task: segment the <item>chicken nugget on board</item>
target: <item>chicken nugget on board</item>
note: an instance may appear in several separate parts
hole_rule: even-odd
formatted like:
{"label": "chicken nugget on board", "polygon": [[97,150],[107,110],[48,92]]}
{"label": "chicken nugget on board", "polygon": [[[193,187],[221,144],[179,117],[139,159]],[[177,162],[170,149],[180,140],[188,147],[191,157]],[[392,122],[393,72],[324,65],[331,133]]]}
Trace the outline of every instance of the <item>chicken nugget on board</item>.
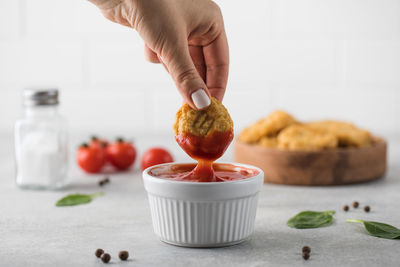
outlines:
{"label": "chicken nugget on board", "polygon": [[273,136],[283,129],[291,125],[296,123],[296,120],[289,114],[283,111],[277,110],[266,117],[260,120],[246,128],[240,133],[239,138],[242,142],[249,143],[255,143],[259,141],[262,137],[269,136]]}
{"label": "chicken nugget on board", "polygon": [[322,130],[316,130],[308,127],[304,125],[293,125],[286,128],[280,132],[277,139],[278,141],[278,148],[282,149],[291,150],[303,150],[308,151],[326,149],[331,149],[337,147],[338,141],[336,137],[332,134],[326,131]]}
{"label": "chicken nugget on board", "polygon": [[194,110],[186,103],[179,109],[176,115],[176,120],[173,126],[175,135],[182,133],[190,133],[197,136],[207,136],[215,131],[222,132],[233,131],[233,122],[227,110],[223,105],[223,104],[213,97],[211,97],[211,102],[210,106],[203,110]]}
{"label": "chicken nugget on board", "polygon": [[307,126],[313,129],[325,130],[331,133],[337,137],[340,147],[362,147],[371,145],[372,139],[370,132],[358,128],[354,125],[346,122],[329,120],[320,121],[308,123]]}

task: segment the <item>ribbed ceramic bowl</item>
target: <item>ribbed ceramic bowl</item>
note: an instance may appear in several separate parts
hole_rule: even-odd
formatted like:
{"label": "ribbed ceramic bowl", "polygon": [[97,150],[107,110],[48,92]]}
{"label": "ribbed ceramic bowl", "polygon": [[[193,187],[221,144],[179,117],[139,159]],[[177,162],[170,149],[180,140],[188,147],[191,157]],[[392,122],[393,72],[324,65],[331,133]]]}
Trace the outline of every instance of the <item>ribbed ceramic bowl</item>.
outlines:
{"label": "ribbed ceramic bowl", "polygon": [[162,241],[175,245],[189,247],[219,247],[237,244],[248,239],[253,232],[259,193],[263,184],[264,176],[263,171],[259,168],[243,164],[232,164],[241,167],[255,169],[259,171],[258,175],[245,179],[236,181],[201,183],[194,182],[176,181],[154,177],[148,174],[151,169],[164,165],[177,164],[175,163],[167,163],[148,168],[143,173],[144,185],[148,194],[154,231]]}

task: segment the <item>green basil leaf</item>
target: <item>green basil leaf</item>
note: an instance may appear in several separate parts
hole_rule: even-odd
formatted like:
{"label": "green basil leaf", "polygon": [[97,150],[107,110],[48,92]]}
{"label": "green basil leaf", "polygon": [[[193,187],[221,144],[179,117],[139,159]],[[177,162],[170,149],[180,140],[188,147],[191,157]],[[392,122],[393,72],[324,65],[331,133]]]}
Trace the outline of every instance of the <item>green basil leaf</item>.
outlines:
{"label": "green basil leaf", "polygon": [[360,220],[354,219],[348,219],[347,222],[354,223],[363,223],[365,228],[370,235],[377,237],[389,239],[400,239],[400,229],[397,228],[391,225],[379,222],[369,221]]}
{"label": "green basil leaf", "polygon": [[71,194],[66,196],[62,198],[56,202],[56,206],[72,206],[76,205],[85,204],[91,202],[94,197],[100,196],[104,194],[103,192],[97,192],[99,193],[89,194],[91,195],[81,194]]}
{"label": "green basil leaf", "polygon": [[290,227],[299,229],[316,228],[324,226],[331,224],[333,220],[333,216],[332,215],[336,212],[334,211],[325,211],[321,212],[313,211],[303,211],[288,220],[287,225]]}

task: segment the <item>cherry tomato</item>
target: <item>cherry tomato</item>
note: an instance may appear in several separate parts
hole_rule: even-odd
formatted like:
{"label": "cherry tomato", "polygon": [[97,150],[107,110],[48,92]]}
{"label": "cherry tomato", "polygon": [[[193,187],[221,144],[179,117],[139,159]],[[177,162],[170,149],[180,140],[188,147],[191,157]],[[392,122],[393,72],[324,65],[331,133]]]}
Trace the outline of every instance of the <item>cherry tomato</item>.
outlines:
{"label": "cherry tomato", "polygon": [[107,140],[102,138],[98,138],[97,136],[92,136],[91,139],[91,141],[89,145],[91,147],[99,147],[105,149],[108,144],[108,141]]}
{"label": "cherry tomato", "polygon": [[146,151],[142,157],[141,162],[141,166],[142,170],[143,170],[151,166],[164,163],[173,162],[174,160],[171,154],[166,150],[157,146]]}
{"label": "cherry tomato", "polygon": [[114,143],[110,144],[106,147],[106,151],[107,159],[113,166],[120,170],[125,170],[129,168],[134,162],[136,158],[136,150],[134,146],[129,142],[125,142],[124,140],[120,138]]}
{"label": "cherry tomato", "polygon": [[77,155],[77,161],[79,166],[85,171],[89,173],[98,173],[104,165],[106,161],[106,158],[105,153],[103,149],[99,147],[93,147],[86,145],[88,144],[82,144],[78,150]]}

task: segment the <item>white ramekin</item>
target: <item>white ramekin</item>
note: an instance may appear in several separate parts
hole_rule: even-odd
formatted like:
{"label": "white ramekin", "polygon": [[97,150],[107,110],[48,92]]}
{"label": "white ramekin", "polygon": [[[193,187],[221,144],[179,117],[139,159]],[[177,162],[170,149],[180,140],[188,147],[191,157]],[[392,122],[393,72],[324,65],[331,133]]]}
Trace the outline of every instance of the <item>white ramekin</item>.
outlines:
{"label": "white ramekin", "polygon": [[[175,245],[189,247],[219,247],[237,244],[248,239],[253,232],[259,193],[263,184],[264,176],[263,171],[256,167],[243,164],[233,163],[233,165],[259,170],[259,174],[253,177],[238,181],[204,183],[177,181],[153,177],[148,173],[154,166],[143,171],[144,186],[148,194],[154,231],[162,241]],[[156,166],[176,164],[178,163],[167,163]]]}

